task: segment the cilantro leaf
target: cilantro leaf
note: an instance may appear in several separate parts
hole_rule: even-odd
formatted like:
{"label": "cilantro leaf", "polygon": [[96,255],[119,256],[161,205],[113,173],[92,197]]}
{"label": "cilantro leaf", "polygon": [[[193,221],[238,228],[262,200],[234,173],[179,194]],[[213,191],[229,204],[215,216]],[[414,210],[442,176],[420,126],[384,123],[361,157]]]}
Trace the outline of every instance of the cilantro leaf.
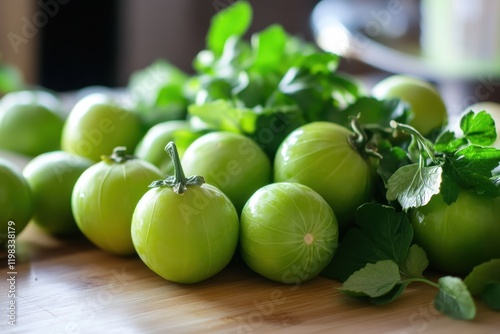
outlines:
{"label": "cilantro leaf", "polygon": [[372,264],[368,264],[361,269],[355,272],[345,281],[340,289],[344,293],[355,296],[366,296],[375,298],[382,296],[391,291],[400,280],[400,277],[398,265],[392,260],[383,260]]}
{"label": "cilantro leaf", "polygon": [[416,163],[401,167],[390,177],[387,183],[387,191],[386,196],[388,201],[398,200],[403,210],[408,210],[409,208],[422,206],[428,203],[433,195],[438,194],[440,190],[442,170],[440,165],[427,167]]}
{"label": "cilantro leaf", "polygon": [[458,319],[470,320],[474,318],[476,314],[476,307],[473,299],[464,282],[459,277],[443,276],[438,281],[439,291],[434,300],[435,309],[453,318]]}
{"label": "cilantro leaf", "polygon": [[495,123],[492,117],[486,111],[482,111],[478,113],[474,113],[473,111],[470,111],[462,117],[460,123],[460,128],[462,129],[464,136],[471,144],[487,146],[492,144],[496,139],[497,135],[495,127]]}
{"label": "cilantro leaf", "polygon": [[486,284],[491,281],[500,281],[500,259],[494,259],[478,265],[474,267],[472,271],[464,278],[464,282],[467,286],[470,292],[474,295],[478,295],[482,293]]}
{"label": "cilantro leaf", "polygon": [[383,158],[379,160],[379,164],[377,168],[377,173],[382,179],[382,180],[386,186],[387,182],[392,175],[401,167],[410,163],[405,150],[397,146],[393,146],[386,140],[378,142],[378,153],[382,155]]}
{"label": "cilantro leaf", "polygon": [[434,144],[434,149],[439,152],[448,153],[452,153],[468,143],[467,139],[462,137],[463,138],[457,138],[455,133],[451,131],[447,130],[439,135]]}
{"label": "cilantro leaf", "polygon": [[258,33],[252,35],[251,41],[255,59],[253,66],[261,71],[271,72],[275,68],[279,68],[282,64],[282,58],[285,51],[287,40],[287,34],[281,26],[275,24]]}
{"label": "cilantro leaf", "polygon": [[382,127],[389,128],[391,119],[400,122],[405,123],[409,121],[411,114],[411,110],[408,105],[408,104],[399,99],[393,99],[379,100],[373,97],[363,96],[358,98],[355,102],[351,104],[341,112],[334,115],[333,116],[332,120],[345,126],[350,126],[350,117],[357,117],[359,114],[358,122],[361,124],[376,124]]}
{"label": "cilantro leaf", "polygon": [[405,261],[401,264],[400,269],[405,276],[414,278],[418,277],[423,278],[423,272],[428,268],[429,262],[425,251],[419,245],[413,244],[410,248],[408,254],[405,259]]}
{"label": "cilantro leaf", "polygon": [[372,298],[370,298],[370,302],[376,305],[381,305],[386,304],[391,302],[401,295],[404,291],[406,287],[411,281],[407,280],[406,281],[398,282],[390,291],[385,294],[378,297]]}
{"label": "cilantro leaf", "polygon": [[444,202],[449,205],[457,200],[459,191],[460,191],[460,186],[457,182],[455,175],[454,177],[453,165],[450,163],[445,163],[443,166],[442,180],[441,185],[441,190],[440,192],[443,198]]}
{"label": "cilantro leaf", "polygon": [[251,109],[243,108],[236,108],[231,102],[221,99],[199,105],[193,104],[188,107],[189,115],[198,117],[210,127],[210,128],[233,132],[253,132],[254,130],[255,120],[257,116],[255,112]]}
{"label": "cilantro leaf", "polygon": [[413,237],[413,229],[405,213],[401,212],[396,213],[394,207],[371,203],[367,203],[358,208],[355,219],[356,225],[348,230],[335,254],[334,258],[323,272],[325,276],[338,279],[344,281],[348,279],[350,275],[359,270],[369,263],[375,263],[382,260],[391,260],[399,266],[405,259]]}
{"label": "cilantro leaf", "polygon": [[325,52],[317,52],[304,57],[286,72],[278,86],[278,92],[286,96],[297,105],[304,113],[305,117],[308,122],[323,120],[332,120],[333,115],[354,102],[363,92],[357,82],[347,77],[335,72],[338,65],[339,59],[337,55]]}
{"label": "cilantro leaf", "polygon": [[493,147],[486,147],[474,145],[470,145],[456,152],[454,156],[448,157],[443,168],[444,179],[446,180],[445,185],[444,199],[447,204],[451,204],[456,198],[458,192],[456,190],[460,188],[474,192],[478,194],[485,194],[492,197],[500,196],[500,189],[492,179],[492,170],[500,164],[500,150]]}
{"label": "cilantro leaf", "polygon": [[223,52],[224,46],[228,38],[232,36],[236,36],[240,37],[246,33],[251,24],[253,13],[251,5],[245,1],[237,1],[220,11],[212,17],[210,26],[207,34],[206,41],[207,46],[216,56],[220,56]]}
{"label": "cilantro leaf", "polygon": [[435,151],[452,154],[461,148],[469,144],[485,146],[489,146],[495,141],[497,136],[494,121],[491,116],[484,111],[477,113],[470,111],[463,115],[460,121],[460,128],[462,132],[458,138],[455,132],[448,130],[444,131],[439,135],[434,144]]}

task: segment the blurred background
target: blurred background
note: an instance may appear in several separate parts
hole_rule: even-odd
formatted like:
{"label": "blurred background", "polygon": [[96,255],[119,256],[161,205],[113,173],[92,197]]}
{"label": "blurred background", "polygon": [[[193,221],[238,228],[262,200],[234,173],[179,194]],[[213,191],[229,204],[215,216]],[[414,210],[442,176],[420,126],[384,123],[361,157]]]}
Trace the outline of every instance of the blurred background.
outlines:
{"label": "blurred background", "polygon": [[[374,80],[392,73],[406,73],[420,76],[438,85],[453,110],[480,100],[500,101],[500,1],[494,0],[275,0],[249,0],[254,9],[254,19],[250,34],[274,23],[279,23],[289,32],[311,41],[317,41],[322,48],[345,55],[340,70]],[[2,0],[0,4],[0,60],[20,68],[25,82],[59,91],[70,91],[92,85],[119,87],[125,86],[131,73],[146,66],[158,58],[163,58],[189,73],[192,59],[205,46],[205,35],[211,18],[216,12],[237,0]]]}
{"label": "blurred background", "polygon": [[[187,72],[191,72],[191,62],[196,54],[205,47],[205,37],[212,15],[235,0],[65,0],[8,0],[0,2],[0,52],[4,61],[19,66],[28,82],[36,83],[55,90],[71,90],[95,84],[114,86],[125,85],[131,72],[146,66],[158,58],[164,58]],[[296,1],[282,0],[259,0],[251,2],[256,13],[251,31],[258,31],[273,23],[280,23],[290,32],[311,40],[309,15],[317,1],[311,0]],[[14,34],[19,35],[19,41],[15,38]]]}

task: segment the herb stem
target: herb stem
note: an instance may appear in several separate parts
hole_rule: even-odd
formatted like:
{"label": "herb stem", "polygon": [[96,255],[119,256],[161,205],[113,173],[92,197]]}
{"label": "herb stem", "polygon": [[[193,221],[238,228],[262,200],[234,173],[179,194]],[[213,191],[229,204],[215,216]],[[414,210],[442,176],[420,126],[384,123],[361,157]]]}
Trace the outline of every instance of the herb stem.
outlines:
{"label": "herb stem", "polygon": [[417,141],[419,149],[421,150],[423,149],[434,163],[438,163],[435,154],[434,150],[431,143],[419,132],[416,129],[409,125],[397,122],[393,120],[390,123],[391,127],[397,130],[408,133],[414,137]]}
{"label": "herb stem", "polygon": [[413,277],[406,280],[408,282],[419,282],[427,284],[432,286],[438,289],[440,289],[439,285],[428,279],[419,277]]}

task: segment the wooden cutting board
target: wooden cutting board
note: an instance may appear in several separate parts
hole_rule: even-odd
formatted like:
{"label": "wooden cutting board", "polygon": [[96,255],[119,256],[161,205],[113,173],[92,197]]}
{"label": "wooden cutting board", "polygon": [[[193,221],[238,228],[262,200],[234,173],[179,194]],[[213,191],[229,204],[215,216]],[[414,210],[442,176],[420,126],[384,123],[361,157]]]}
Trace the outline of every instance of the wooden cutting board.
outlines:
{"label": "wooden cutting board", "polygon": [[[181,285],[168,282],[152,272],[136,257],[125,258],[112,255],[98,249],[82,238],[63,241],[48,236],[30,224],[17,240],[16,257],[16,327],[9,326],[6,321],[7,295],[8,286],[4,278],[1,282],[1,309],[4,314],[1,318],[0,333],[197,333],[379,333],[402,334],[425,333],[500,333],[500,313],[489,310],[479,302],[477,318],[470,322],[451,319],[435,311],[433,304],[436,289],[423,284],[411,284],[399,299],[389,305],[377,306],[346,296],[337,290],[341,283],[323,277],[298,285],[283,285],[261,278],[240,262],[231,263],[226,269],[208,281],[193,285]],[[8,271],[5,253],[1,265],[6,276]]]}

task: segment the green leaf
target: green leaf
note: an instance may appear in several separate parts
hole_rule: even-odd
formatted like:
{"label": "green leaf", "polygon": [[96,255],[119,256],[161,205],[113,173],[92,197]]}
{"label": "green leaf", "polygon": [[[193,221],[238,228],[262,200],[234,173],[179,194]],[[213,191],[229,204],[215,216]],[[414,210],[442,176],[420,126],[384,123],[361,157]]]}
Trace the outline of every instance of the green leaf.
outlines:
{"label": "green leaf", "polygon": [[416,163],[415,164],[407,165],[400,168],[390,177],[387,183],[387,191],[386,196],[388,201],[398,200],[403,210],[407,210],[413,207],[419,207],[427,204],[433,195],[438,194],[440,190],[442,170],[442,166],[432,166],[426,167]]}
{"label": "green leaf", "polygon": [[336,115],[335,114],[333,120],[345,126],[349,126],[351,117],[359,116],[358,122],[363,125],[368,124],[376,124],[382,127],[390,128],[390,120],[395,120],[402,123],[407,123],[411,115],[411,111],[408,104],[399,99],[395,99],[379,100],[375,98],[366,96],[362,96],[358,98],[344,110]]}
{"label": "green leaf", "polygon": [[454,173],[453,169],[453,165],[449,163],[443,164],[443,169],[441,187],[441,194],[445,203],[449,205],[456,201],[458,197],[458,194],[460,190],[460,186],[457,182],[453,174]]}
{"label": "green leaf", "polygon": [[199,105],[190,105],[188,108],[188,113],[192,116],[198,117],[212,129],[233,132],[248,132],[252,133],[255,129],[255,122],[258,115],[251,109],[241,108],[237,108],[230,102],[222,99]]}
{"label": "green leaf", "polygon": [[401,167],[410,163],[405,150],[400,147],[396,146],[392,146],[388,141],[384,140],[379,142],[378,143],[378,153],[382,155],[383,158],[379,160],[379,164],[377,168],[377,173],[382,179],[385,185],[391,176]]}
{"label": "green leaf", "polygon": [[500,281],[500,259],[492,259],[491,261],[485,262],[474,267],[472,271],[464,278],[464,282],[467,286],[470,292],[474,295],[478,295],[482,293],[486,284],[491,281]]}
{"label": "green leaf", "polygon": [[213,52],[216,57],[220,56],[223,52],[224,46],[228,38],[232,36],[243,36],[247,31],[252,21],[253,12],[251,6],[247,1],[239,0],[218,12],[217,14],[212,17],[206,40],[207,46]]}
{"label": "green leaf", "polygon": [[300,126],[306,123],[303,117],[303,112],[295,105],[293,106],[277,106],[265,108],[256,112],[256,117],[254,131],[250,132],[249,131],[245,132],[250,137],[255,140],[258,145],[263,148],[263,149],[272,161],[274,161],[275,154],[281,144],[288,134]]}
{"label": "green leaf", "polygon": [[441,133],[436,140],[434,145],[435,151],[439,152],[448,153],[453,153],[461,147],[469,143],[466,138],[457,138],[455,133],[448,130]]}
{"label": "green leaf", "polygon": [[500,311],[500,281],[492,281],[488,283],[487,283],[484,288],[481,295],[482,300],[484,301],[487,306],[494,310],[499,311]]}
{"label": "green leaf", "polygon": [[414,243],[410,248],[408,254],[405,259],[405,261],[401,264],[400,269],[405,276],[415,278],[420,277],[420,278],[424,277],[423,272],[428,268],[429,262],[425,251],[421,247]]}
{"label": "green leaf", "polygon": [[175,66],[162,59],[158,59],[146,67],[133,73],[129,79],[128,86],[128,90],[134,104],[134,109],[139,115],[147,128],[164,121],[173,120],[184,119],[187,111],[187,100],[184,94],[184,86],[188,79],[188,75]]}
{"label": "green leaf", "polygon": [[277,68],[281,67],[284,52],[287,41],[287,35],[283,28],[279,25],[271,25],[271,26],[260,32],[252,36],[251,41],[252,46],[255,56],[253,67],[257,69],[261,72],[266,71],[270,72]]}
{"label": "green leaf", "polygon": [[337,55],[326,52],[318,52],[304,57],[294,66],[287,71],[278,85],[278,91],[291,99],[303,111],[305,119],[309,122],[323,120],[332,120],[332,114],[352,103],[358,98],[362,91],[357,83],[345,76],[335,73],[339,59]]}
{"label": "green leaf", "polygon": [[390,291],[383,295],[378,297],[372,298],[370,298],[370,302],[376,305],[382,305],[387,304],[393,301],[401,295],[404,291],[406,287],[411,281],[406,281],[402,282],[398,282]]}
{"label": "green leaf", "polygon": [[[486,147],[474,145],[470,145],[458,151],[455,155],[447,158],[443,171],[450,180],[447,181],[449,186],[453,181],[462,188],[466,190],[472,191],[478,194],[485,194],[492,197],[500,196],[500,188],[492,181],[492,171],[500,164],[500,150],[493,147]],[[453,185],[452,189],[457,187]]]}
{"label": "green leaf", "polygon": [[356,225],[348,230],[335,254],[333,259],[323,272],[323,275],[343,281],[347,280],[352,273],[359,270],[369,263],[375,263],[382,260],[391,260],[399,265],[405,260],[413,238],[413,230],[406,214],[402,212],[396,212],[393,207],[372,203],[367,203],[359,207],[356,214]]}
{"label": "green leaf", "polygon": [[460,126],[463,132],[465,138],[467,138],[471,144],[487,146],[491,145],[496,139],[497,134],[495,127],[495,123],[492,117],[486,111],[482,111],[478,113],[474,113],[473,111],[470,111],[462,117],[460,122]]}
{"label": "green leaf", "polygon": [[15,90],[19,90],[23,86],[23,82],[21,72],[16,68],[12,66],[4,64],[0,64],[0,97],[2,93],[7,93]]}
{"label": "green leaf", "polygon": [[473,299],[464,282],[459,277],[443,276],[438,281],[439,291],[434,300],[435,309],[451,317],[456,319],[471,320],[475,318],[476,314],[476,307]]}
{"label": "green leaf", "polygon": [[391,260],[384,260],[376,262],[375,264],[368,264],[361,269],[355,272],[345,281],[340,289],[343,292],[355,296],[363,296],[363,295],[374,298],[382,296],[391,291],[400,280],[400,277],[398,265]]}

